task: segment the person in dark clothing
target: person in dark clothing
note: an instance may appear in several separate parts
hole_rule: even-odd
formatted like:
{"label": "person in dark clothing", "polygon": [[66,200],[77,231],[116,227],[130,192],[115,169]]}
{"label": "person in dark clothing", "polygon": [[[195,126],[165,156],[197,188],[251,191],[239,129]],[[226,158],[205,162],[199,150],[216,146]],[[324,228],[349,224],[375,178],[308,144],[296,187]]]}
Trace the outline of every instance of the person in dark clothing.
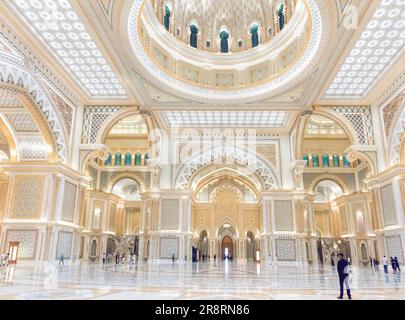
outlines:
{"label": "person in dark clothing", "polygon": [[401,271],[398,259],[397,257],[394,257],[395,264],[397,269],[398,269],[399,273]]}
{"label": "person in dark clothing", "polygon": [[333,268],[335,265],[334,258],[332,254],[331,259],[331,264]]}
{"label": "person in dark clothing", "polygon": [[344,259],[343,253],[339,253],[338,256],[337,271],[339,276],[340,292],[338,299],[343,299],[344,291],[344,285],[346,286],[347,294],[349,300],[351,300],[352,299],[348,281],[348,269],[347,271],[348,265],[348,261]]}
{"label": "person in dark clothing", "polygon": [[390,257],[391,264],[393,271],[393,273],[396,273],[397,272],[397,268],[395,260],[393,257]]}

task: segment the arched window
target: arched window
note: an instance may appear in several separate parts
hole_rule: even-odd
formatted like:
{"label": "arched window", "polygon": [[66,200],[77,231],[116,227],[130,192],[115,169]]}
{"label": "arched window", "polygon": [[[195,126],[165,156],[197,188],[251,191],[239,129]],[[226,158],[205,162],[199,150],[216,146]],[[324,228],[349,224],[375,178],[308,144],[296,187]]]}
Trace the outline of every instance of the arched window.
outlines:
{"label": "arched window", "polygon": [[306,166],[309,166],[309,158],[308,154],[304,154],[303,156],[303,160],[307,161],[306,162]]}
{"label": "arched window", "polygon": [[196,48],[197,48],[198,42],[198,29],[196,25],[192,24],[190,27],[190,32],[191,30],[190,37],[190,46]]}
{"label": "arched window", "polygon": [[339,167],[340,165],[340,161],[339,156],[338,154],[334,154],[333,157],[333,166],[335,167]]}
{"label": "arched window", "polygon": [[259,44],[259,40],[258,31],[259,27],[257,23],[254,23],[251,28],[251,35],[252,47],[257,47]]}
{"label": "arched window", "polygon": [[220,34],[220,41],[221,39],[220,46],[220,52],[223,53],[227,53],[229,52],[229,48],[228,41],[229,35],[227,31],[222,31]]}
{"label": "arched window", "polygon": [[120,154],[119,152],[115,154],[115,166],[121,166],[121,162],[122,158],[121,152]]}
{"label": "arched window", "polygon": [[322,159],[323,167],[329,167],[329,155],[325,154],[322,156]]}
{"label": "arched window", "polygon": [[130,166],[132,163],[132,156],[130,152],[127,152],[125,155],[125,166]]}
{"label": "arched window", "polygon": [[106,158],[105,163],[106,167],[107,165],[111,165],[112,163],[112,155],[113,154],[109,153],[107,159]]}
{"label": "arched window", "polygon": [[141,152],[140,154],[139,152],[135,154],[135,165],[142,165],[142,157]]}
{"label": "arched window", "polygon": [[350,162],[348,160],[346,155],[344,155],[343,158],[343,166],[347,168],[350,167]]}
{"label": "arched window", "polygon": [[313,167],[319,167],[319,158],[317,154],[314,154],[312,155]]}
{"label": "arched window", "polygon": [[284,4],[282,3],[280,3],[278,8],[277,10],[277,14],[279,19],[279,23],[280,31],[284,28],[285,19],[284,14]]}
{"label": "arched window", "polygon": [[171,14],[170,7],[167,5],[165,5],[165,9],[164,24],[166,30],[169,31],[170,27],[170,18]]}
{"label": "arched window", "polygon": [[150,158],[149,153],[145,153],[144,160],[144,165],[147,165],[147,163]]}

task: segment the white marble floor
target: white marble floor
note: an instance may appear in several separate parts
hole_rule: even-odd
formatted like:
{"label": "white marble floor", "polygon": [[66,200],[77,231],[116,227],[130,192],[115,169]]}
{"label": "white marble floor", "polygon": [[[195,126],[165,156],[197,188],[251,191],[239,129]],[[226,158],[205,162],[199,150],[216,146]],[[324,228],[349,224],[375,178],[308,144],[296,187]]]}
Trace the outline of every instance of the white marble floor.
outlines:
{"label": "white marble floor", "polygon": [[[176,263],[152,263],[140,265],[125,265],[85,263],[67,263],[63,266],[52,264],[40,264],[24,263],[0,269],[0,299],[116,299],[120,300],[139,299],[153,300],[190,299],[226,299],[297,300],[323,300],[336,299],[338,292],[338,281],[336,271],[331,266],[315,267],[268,266],[263,264],[227,262],[213,263],[203,262],[194,264]],[[369,267],[353,268],[351,278],[351,285],[354,299],[405,299],[405,278],[399,274],[384,274],[382,270],[376,270]]]}

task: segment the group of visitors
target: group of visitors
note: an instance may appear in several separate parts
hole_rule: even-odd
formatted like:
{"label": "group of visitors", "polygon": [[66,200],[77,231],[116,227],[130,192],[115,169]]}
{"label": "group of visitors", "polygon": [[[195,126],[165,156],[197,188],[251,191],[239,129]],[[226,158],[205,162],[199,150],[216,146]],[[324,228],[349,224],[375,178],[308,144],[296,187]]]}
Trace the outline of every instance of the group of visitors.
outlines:
{"label": "group of visitors", "polygon": [[0,266],[2,267],[6,267],[8,266],[9,254],[10,253],[4,253],[0,255]]}
{"label": "group of visitors", "polygon": [[390,257],[390,261],[385,255],[382,260],[382,262],[384,270],[385,273],[389,273],[388,268],[388,267],[390,263],[393,271],[393,273],[401,272],[399,271],[401,270],[400,267],[399,262],[397,257]]}
{"label": "group of visitors", "polygon": [[378,267],[380,263],[375,257],[370,257],[370,266],[373,267]]}
{"label": "group of visitors", "polygon": [[[127,254],[124,253],[122,254],[115,254],[115,262],[118,266],[119,263],[123,263],[132,264],[136,262],[137,260],[137,255],[133,253],[125,255]],[[113,254],[111,253],[103,253],[102,260],[103,264],[109,263],[112,262],[113,258]]]}
{"label": "group of visitors", "polygon": [[[348,299],[352,299],[351,292],[349,284],[349,274],[351,273],[350,264],[349,260],[344,259],[344,255],[341,253],[339,253],[338,256],[337,270],[339,278],[340,292],[338,299],[343,299],[344,291],[344,286],[346,288]],[[384,271],[387,275],[389,272],[388,268],[390,263],[392,268],[394,274],[400,271],[400,267],[399,262],[397,257],[390,257],[390,261],[386,256],[383,256],[382,262],[384,269]],[[379,262],[374,258],[370,258],[370,262],[371,266],[378,266]]]}
{"label": "group of visitors", "polygon": [[212,259],[210,255],[207,255],[203,254],[200,259],[202,260],[200,261],[211,261],[211,260],[215,262],[216,260],[216,254],[214,254],[213,258],[212,256]]}

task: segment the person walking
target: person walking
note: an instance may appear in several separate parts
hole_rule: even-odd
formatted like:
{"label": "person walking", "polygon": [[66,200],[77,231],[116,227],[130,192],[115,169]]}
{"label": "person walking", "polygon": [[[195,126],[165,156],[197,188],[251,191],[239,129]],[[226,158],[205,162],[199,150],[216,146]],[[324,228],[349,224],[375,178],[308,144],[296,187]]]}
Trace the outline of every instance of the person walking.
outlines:
{"label": "person walking", "polygon": [[175,256],[173,252],[172,257],[172,261],[174,264],[175,260]]}
{"label": "person walking", "polygon": [[64,257],[63,252],[60,256],[59,263],[59,265],[64,265]]}
{"label": "person walking", "polygon": [[9,254],[8,252],[5,256],[4,262],[4,266],[7,267],[8,267],[9,258]]}
{"label": "person walking", "polygon": [[395,264],[397,269],[398,269],[399,273],[401,271],[398,259],[397,257],[394,257]]}
{"label": "person walking", "polygon": [[104,265],[106,262],[106,253],[103,253],[103,258],[102,259]]}
{"label": "person walking", "polygon": [[370,266],[373,267],[373,259],[370,255]]}
{"label": "person walking", "polygon": [[348,261],[344,259],[343,253],[339,253],[338,256],[337,271],[339,276],[340,294],[337,299],[343,299],[344,293],[344,286],[346,286],[347,295],[349,300],[353,299],[352,298],[351,293],[349,286],[348,279],[348,265],[349,265]]}
{"label": "person walking", "polygon": [[391,264],[393,271],[394,275],[397,271],[397,269],[395,261],[393,257],[390,257]]}
{"label": "person walking", "polygon": [[382,259],[382,262],[385,274],[386,273],[388,273],[388,260],[386,256],[385,255]]}
{"label": "person walking", "polygon": [[331,257],[331,264],[333,268],[335,265],[335,263],[333,255]]}

